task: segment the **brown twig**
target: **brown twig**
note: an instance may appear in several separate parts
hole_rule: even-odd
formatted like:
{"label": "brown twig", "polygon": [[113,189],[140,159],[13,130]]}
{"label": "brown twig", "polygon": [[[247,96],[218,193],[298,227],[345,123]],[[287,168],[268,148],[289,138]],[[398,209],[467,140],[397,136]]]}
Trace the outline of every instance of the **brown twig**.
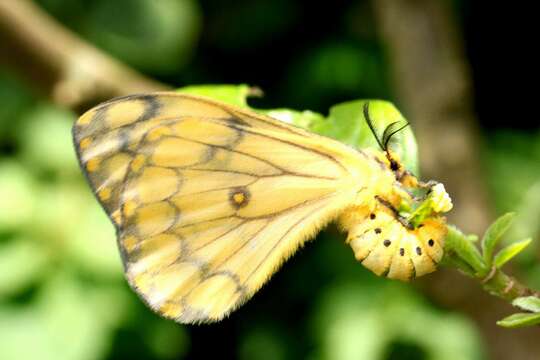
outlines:
{"label": "brown twig", "polygon": [[79,111],[104,99],[134,93],[169,89],[166,85],[147,78],[89,44],[61,25],[29,0],[0,0],[0,60],[13,67],[33,85],[43,91],[56,103]]}

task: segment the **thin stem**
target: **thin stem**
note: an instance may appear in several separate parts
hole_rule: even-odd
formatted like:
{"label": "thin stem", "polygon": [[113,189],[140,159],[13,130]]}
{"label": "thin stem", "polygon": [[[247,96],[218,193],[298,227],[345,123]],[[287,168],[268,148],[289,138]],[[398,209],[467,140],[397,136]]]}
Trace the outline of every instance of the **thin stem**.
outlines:
{"label": "thin stem", "polygon": [[484,289],[493,295],[510,302],[519,297],[528,296],[534,296],[540,299],[540,292],[532,289],[523,284],[514,277],[506,274],[500,270],[495,270],[495,272],[491,279],[482,285]]}
{"label": "thin stem", "polygon": [[445,254],[444,263],[446,266],[456,268],[462,273],[470,277],[479,281],[483,289],[493,295],[510,302],[519,297],[528,296],[534,296],[540,298],[540,292],[529,287],[514,277],[507,274],[500,269],[494,267],[490,268],[486,267],[480,255],[475,248],[474,242],[471,241],[471,237],[464,234],[456,228],[451,227],[445,248]]}

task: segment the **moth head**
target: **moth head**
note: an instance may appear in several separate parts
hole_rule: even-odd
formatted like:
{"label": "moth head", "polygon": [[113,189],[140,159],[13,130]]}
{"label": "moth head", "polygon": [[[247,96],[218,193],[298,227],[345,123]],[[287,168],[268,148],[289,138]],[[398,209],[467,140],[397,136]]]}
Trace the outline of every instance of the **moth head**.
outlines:
{"label": "moth head", "polygon": [[406,169],[397,153],[391,150],[390,146],[392,137],[410,125],[405,121],[399,121],[393,122],[386,126],[386,127],[380,136],[376,130],[369,111],[369,102],[366,102],[363,108],[364,118],[376,141],[382,151],[379,155],[378,159],[393,175],[395,179],[394,184],[391,191],[378,197],[379,201],[385,206],[390,208],[402,220],[403,224],[410,228],[414,228],[420,225],[422,221],[430,217],[435,217],[442,213],[449,211],[452,207],[452,203],[449,196],[446,192],[443,185],[434,181],[423,182],[419,180],[410,171]]}
{"label": "moth head", "polygon": [[384,161],[385,165],[394,173],[396,180],[405,184],[413,179],[409,178],[414,176],[408,171],[407,171],[401,162],[398,155],[390,149],[391,139],[398,133],[410,125],[407,121],[395,121],[386,126],[386,127],[380,136],[376,130],[370,114],[369,106],[369,102],[366,102],[363,108],[364,118],[376,141],[383,153],[385,158]]}

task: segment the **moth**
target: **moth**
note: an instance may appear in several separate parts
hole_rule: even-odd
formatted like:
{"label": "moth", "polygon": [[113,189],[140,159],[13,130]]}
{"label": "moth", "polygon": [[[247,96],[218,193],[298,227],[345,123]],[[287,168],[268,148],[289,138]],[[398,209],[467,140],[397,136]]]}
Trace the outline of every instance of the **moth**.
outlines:
{"label": "moth", "polygon": [[392,123],[379,138],[373,128],[367,104],[363,112],[381,149],[355,149],[339,142],[260,114],[206,98],[170,92],[162,92],[121,97],[101,104],[82,115],[73,126],[73,138],[80,165],[94,193],[116,228],[118,244],[127,280],[133,289],[149,307],[161,315],[181,323],[215,322],[223,318],[253,296],[287,258],[324,226],[333,221],[348,234],[346,241],[352,248],[356,259],[373,272],[393,279],[406,280],[432,272],[442,257],[446,226],[442,213],[450,210],[452,204],[442,185],[434,182],[422,183],[406,170],[388,146],[390,139],[399,129]]}

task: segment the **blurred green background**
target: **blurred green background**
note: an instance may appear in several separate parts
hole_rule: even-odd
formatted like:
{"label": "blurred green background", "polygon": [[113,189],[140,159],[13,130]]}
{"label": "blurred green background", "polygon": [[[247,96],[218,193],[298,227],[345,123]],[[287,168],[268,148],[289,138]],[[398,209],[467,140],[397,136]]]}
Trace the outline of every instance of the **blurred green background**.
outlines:
{"label": "blurred green background", "polygon": [[[432,294],[430,281],[449,294],[462,285],[437,277],[407,285],[375,277],[354,260],[352,253],[332,227],[325,231],[292,258],[253,299],[218,325],[182,326],[160,318],[145,307],[124,281],[113,228],[90,192],[77,165],[71,141],[71,126],[78,113],[53,103],[11,67],[0,65],[0,359],[162,359],[205,358],[217,353],[221,358],[256,359],[476,359],[503,358],[493,352],[494,336],[511,330],[495,329],[496,315],[473,316],[487,301],[476,292],[462,302],[445,302]],[[280,0],[221,1],[217,0],[38,0],[38,4],[61,23],[96,46],[148,76],[175,87],[197,84],[244,83],[261,87],[266,95],[249,102],[256,107],[308,109],[324,113],[335,103],[359,98],[383,98],[400,105],[390,74],[389,53],[378,35],[371,2],[359,0],[327,2]],[[507,8],[475,4],[463,1],[448,1],[465,45],[465,61],[470,67],[480,138],[482,180],[496,214],[511,210],[520,212],[511,237],[531,236],[536,240],[512,270],[535,288],[540,287],[539,241],[540,225],[540,134],[533,93],[522,86],[536,66],[514,54],[523,52],[516,38],[526,44],[529,28],[500,29],[500,20],[511,18]],[[535,349],[521,349],[521,353],[540,358]],[[511,336],[524,338],[532,334],[515,330]],[[478,24],[482,17],[488,25]],[[2,53],[2,57],[19,55]]]}

